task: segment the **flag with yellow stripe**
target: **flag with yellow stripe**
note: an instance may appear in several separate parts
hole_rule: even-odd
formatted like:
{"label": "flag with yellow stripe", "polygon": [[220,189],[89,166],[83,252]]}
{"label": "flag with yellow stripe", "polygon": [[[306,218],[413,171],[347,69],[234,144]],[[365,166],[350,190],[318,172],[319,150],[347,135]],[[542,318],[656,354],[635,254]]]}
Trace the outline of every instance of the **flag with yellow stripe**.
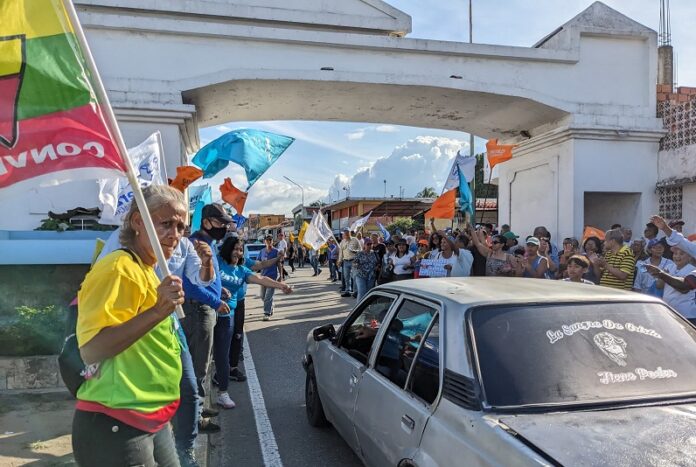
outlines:
{"label": "flag with yellow stripe", "polygon": [[92,76],[75,35],[75,26],[70,21],[62,0],[0,0],[0,120],[0,199],[13,188],[49,184],[80,178],[94,178],[108,176],[105,172],[125,171],[125,165],[119,154],[95,93],[91,80]]}

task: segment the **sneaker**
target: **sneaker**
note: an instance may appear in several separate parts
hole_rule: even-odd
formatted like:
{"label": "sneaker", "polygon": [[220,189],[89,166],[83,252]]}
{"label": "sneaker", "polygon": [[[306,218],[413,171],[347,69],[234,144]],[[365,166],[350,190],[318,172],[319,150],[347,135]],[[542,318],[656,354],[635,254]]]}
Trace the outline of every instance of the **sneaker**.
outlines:
{"label": "sneaker", "polygon": [[227,392],[221,392],[218,394],[217,401],[216,400],[217,404],[218,405],[225,409],[232,409],[236,407],[236,403],[232,400]]}
{"label": "sneaker", "polygon": [[345,293],[341,293],[341,297],[350,297],[351,295],[351,293],[347,292],[343,292]]}
{"label": "sneaker", "polygon": [[180,462],[181,467],[199,467],[198,463],[195,456],[195,450],[192,448],[184,450],[177,450],[177,454]]}
{"label": "sneaker", "polygon": [[201,416],[205,418],[211,418],[216,417],[219,415],[219,411],[215,409],[211,408],[204,408],[201,413]]}
{"label": "sneaker", "polygon": [[264,315],[263,317],[263,321],[269,321],[270,319],[270,315]]}
{"label": "sneaker", "polygon": [[232,368],[230,371],[230,380],[239,382],[243,382],[247,380],[245,373],[241,370],[237,368]]}
{"label": "sneaker", "polygon": [[214,423],[208,418],[201,417],[198,425],[199,433],[208,434],[216,433],[220,432],[220,426]]}

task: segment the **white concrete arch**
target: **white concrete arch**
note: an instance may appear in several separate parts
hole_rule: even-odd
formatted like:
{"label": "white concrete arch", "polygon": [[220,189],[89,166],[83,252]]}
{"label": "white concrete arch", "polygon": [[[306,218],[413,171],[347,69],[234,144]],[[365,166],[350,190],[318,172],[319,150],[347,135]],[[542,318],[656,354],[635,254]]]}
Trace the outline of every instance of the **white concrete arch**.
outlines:
{"label": "white concrete arch", "polygon": [[[500,223],[513,221],[513,228],[524,233],[536,224],[547,224],[554,236],[579,235],[587,216],[586,192],[639,193],[625,200],[625,208],[595,216],[592,222],[607,223],[609,218],[630,225],[635,221],[621,218],[630,209],[638,213],[634,228],[654,209],[657,143],[662,133],[661,122],[655,118],[656,33],[597,1],[532,47],[493,46],[404,38],[411,28],[410,17],[378,0],[76,0],[80,17],[128,143],[136,144],[156,128],[163,133],[169,173],[199,147],[198,127],[238,120],[274,120],[287,119],[365,121],[459,130],[519,143],[514,159],[500,166]],[[632,177],[613,177],[622,170],[635,171]]]}

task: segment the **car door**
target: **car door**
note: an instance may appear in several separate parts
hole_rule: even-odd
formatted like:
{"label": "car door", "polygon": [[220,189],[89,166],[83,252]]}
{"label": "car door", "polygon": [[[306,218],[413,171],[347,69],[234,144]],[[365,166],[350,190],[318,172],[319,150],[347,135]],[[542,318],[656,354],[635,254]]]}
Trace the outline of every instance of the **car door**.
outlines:
{"label": "car door", "polygon": [[[404,297],[397,305],[396,312],[382,336],[379,348],[371,358],[370,366],[364,373],[360,383],[354,419],[354,423],[359,445],[368,466],[397,466],[402,459],[413,457],[419,445],[422,434],[431,413],[429,404],[433,403],[432,393],[438,394],[439,388],[439,352],[433,356],[432,343],[424,345],[425,340],[438,336],[437,342],[439,347],[438,305],[415,298]],[[425,383],[421,376],[414,388],[414,377],[422,375],[424,371],[431,376],[430,381]],[[426,356],[428,365],[424,367],[422,363]],[[421,363],[414,366],[416,359]]]}
{"label": "car door", "polygon": [[315,369],[319,394],[327,417],[345,440],[354,450],[358,450],[357,438],[353,426],[353,416],[359,383],[366,368],[369,356],[380,329],[397,297],[396,295],[380,292],[373,292],[363,301],[342,326],[335,343],[322,346],[322,350],[315,357]]}

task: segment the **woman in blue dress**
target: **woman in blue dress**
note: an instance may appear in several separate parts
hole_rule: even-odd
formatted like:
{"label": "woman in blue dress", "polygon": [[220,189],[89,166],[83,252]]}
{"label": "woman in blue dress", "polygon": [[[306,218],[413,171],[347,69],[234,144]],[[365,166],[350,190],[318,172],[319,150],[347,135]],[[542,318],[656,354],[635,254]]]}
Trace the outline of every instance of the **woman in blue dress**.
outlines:
{"label": "woman in blue dress", "polygon": [[[230,298],[226,301],[231,311],[235,309],[240,295],[239,292],[244,288],[245,284],[256,284],[271,288],[279,289],[288,294],[292,292],[292,288],[286,284],[274,280],[267,277],[258,275],[245,265],[243,243],[239,237],[228,237],[220,248],[218,253],[222,285],[230,292]],[[218,383],[218,405],[224,408],[234,408],[235,405],[227,393],[230,377],[230,365],[229,356],[233,330],[233,311],[226,315],[219,315],[215,327],[213,348],[216,365],[216,379]]]}

